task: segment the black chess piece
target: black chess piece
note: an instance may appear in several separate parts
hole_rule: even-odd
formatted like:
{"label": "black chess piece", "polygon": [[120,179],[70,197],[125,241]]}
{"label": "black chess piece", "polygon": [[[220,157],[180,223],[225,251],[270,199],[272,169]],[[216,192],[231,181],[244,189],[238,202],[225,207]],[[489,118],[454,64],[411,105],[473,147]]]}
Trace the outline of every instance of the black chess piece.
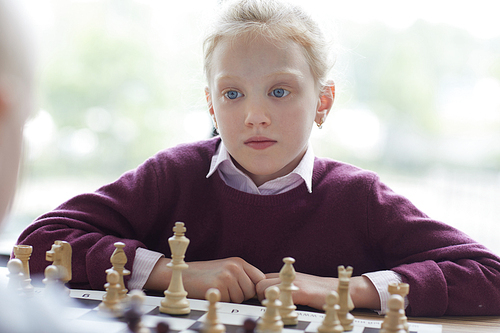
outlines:
{"label": "black chess piece", "polygon": [[156,328],[156,332],[159,333],[168,333],[170,329],[169,326],[169,324],[165,322],[158,322]]}
{"label": "black chess piece", "polygon": [[131,332],[138,332],[140,326],[141,318],[142,314],[136,306],[131,306],[130,308],[126,310],[124,314],[124,318],[127,324],[127,326]]}
{"label": "black chess piece", "polygon": [[243,332],[246,333],[254,333],[257,325],[257,322],[254,320],[250,318],[246,318],[243,324]]}

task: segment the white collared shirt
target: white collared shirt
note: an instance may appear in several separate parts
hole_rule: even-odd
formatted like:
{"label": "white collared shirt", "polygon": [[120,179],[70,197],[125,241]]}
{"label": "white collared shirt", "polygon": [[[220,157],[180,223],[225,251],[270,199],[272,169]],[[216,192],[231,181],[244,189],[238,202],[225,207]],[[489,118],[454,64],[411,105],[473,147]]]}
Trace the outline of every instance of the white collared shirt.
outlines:
{"label": "white collared shirt", "polygon": [[309,145],[303,157],[295,169],[290,173],[286,175],[267,182],[257,187],[250,177],[237,168],[233,162],[231,156],[222,141],[217,151],[212,158],[210,168],[206,178],[209,178],[217,169],[221,178],[228,186],[247,193],[263,195],[274,195],[284,193],[296,187],[305,182],[308,192],[312,194],[312,177],[315,157],[312,147]]}

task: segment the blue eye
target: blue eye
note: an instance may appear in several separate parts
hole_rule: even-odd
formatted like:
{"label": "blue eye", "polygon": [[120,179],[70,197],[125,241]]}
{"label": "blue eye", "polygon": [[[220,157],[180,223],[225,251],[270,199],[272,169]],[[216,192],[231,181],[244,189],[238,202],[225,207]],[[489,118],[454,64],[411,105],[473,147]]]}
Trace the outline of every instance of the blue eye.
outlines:
{"label": "blue eye", "polygon": [[229,99],[235,99],[242,96],[242,94],[236,91],[232,90],[230,91],[229,91],[225,93],[225,97]]}
{"label": "blue eye", "polygon": [[276,88],[278,89],[274,89],[271,93],[271,95],[275,97],[280,98],[287,96],[290,92],[286,90],[281,88]]}

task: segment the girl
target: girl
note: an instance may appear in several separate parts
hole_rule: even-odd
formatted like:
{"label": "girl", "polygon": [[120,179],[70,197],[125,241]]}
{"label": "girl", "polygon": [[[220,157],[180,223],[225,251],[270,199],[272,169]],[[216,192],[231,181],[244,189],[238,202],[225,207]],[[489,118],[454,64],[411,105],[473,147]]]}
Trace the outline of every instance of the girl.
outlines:
{"label": "girl", "polygon": [[93,193],[78,196],[39,218],[21,234],[19,243],[33,245],[32,270],[41,273],[47,264],[43,256],[55,239],[70,241],[73,248],[73,287],[102,289],[114,242],[123,241],[129,259],[126,268],[133,272],[126,280],[129,289],[142,288],[164,291],[169,286],[170,272],[166,265],[170,260],[168,241],[175,221],[185,221],[190,244],[185,257],[190,267],[183,273],[184,285],[191,298],[203,298],[208,287],[217,287],[221,292],[223,301],[241,302],[255,296],[262,298],[266,287],[280,283],[277,275],[285,256],[294,257],[299,291],[294,294],[295,303],[322,309],[326,293],[337,287],[337,265],[349,265],[355,267],[349,290],[355,306],[384,311],[388,297],[387,286],[390,282],[410,283],[410,293],[407,298],[407,313],[412,316],[469,315],[500,315],[500,259],[462,233],[442,223],[432,220],[418,210],[406,199],[394,193],[373,173],[333,160],[315,157],[308,142],[314,122],[321,128],[333,104],[335,94],[334,83],[327,78],[330,65],[325,41],[315,22],[298,8],[278,1],[242,0],[228,3],[205,42],[206,96],[209,110],[220,136],[206,141],[182,145],[158,153],[139,167]]}

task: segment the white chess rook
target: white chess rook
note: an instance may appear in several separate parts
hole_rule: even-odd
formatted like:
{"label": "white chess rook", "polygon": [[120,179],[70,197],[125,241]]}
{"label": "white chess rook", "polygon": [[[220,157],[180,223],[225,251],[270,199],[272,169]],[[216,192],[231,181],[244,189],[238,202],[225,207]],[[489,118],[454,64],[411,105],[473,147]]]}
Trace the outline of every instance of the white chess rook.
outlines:
{"label": "white chess rook", "polygon": [[176,222],[173,230],[175,235],[171,237],[168,240],[172,255],[172,261],[166,265],[172,270],[172,277],[168,289],[164,292],[165,297],[161,303],[160,312],[175,315],[182,315],[190,313],[190,305],[187,299],[187,293],[184,288],[182,278],[182,270],[187,269],[188,267],[184,260],[185,254],[189,243],[189,239],[185,237],[186,229],[183,222]]}
{"label": "white chess rook", "polygon": [[345,331],[349,331],[353,329],[353,324],[354,318],[350,311],[354,309],[354,305],[351,298],[349,291],[349,285],[350,279],[352,275],[353,269],[350,265],[346,268],[342,265],[338,267],[338,273],[339,281],[338,288],[337,292],[339,296],[339,304],[340,308],[338,312],[339,320]]}
{"label": "white chess rook", "polygon": [[22,284],[23,291],[26,296],[30,297],[34,296],[34,288],[31,283],[29,264],[29,260],[33,250],[32,246],[28,245],[15,245],[13,251],[16,259],[21,260],[23,269],[24,280]]}
{"label": "white chess rook", "polygon": [[[405,283],[392,283],[388,285],[388,290],[391,295],[395,295],[395,294],[399,295],[404,299],[408,295],[409,291],[409,284]],[[406,332],[409,333],[409,325],[407,319],[406,314],[401,318],[403,326]]]}

